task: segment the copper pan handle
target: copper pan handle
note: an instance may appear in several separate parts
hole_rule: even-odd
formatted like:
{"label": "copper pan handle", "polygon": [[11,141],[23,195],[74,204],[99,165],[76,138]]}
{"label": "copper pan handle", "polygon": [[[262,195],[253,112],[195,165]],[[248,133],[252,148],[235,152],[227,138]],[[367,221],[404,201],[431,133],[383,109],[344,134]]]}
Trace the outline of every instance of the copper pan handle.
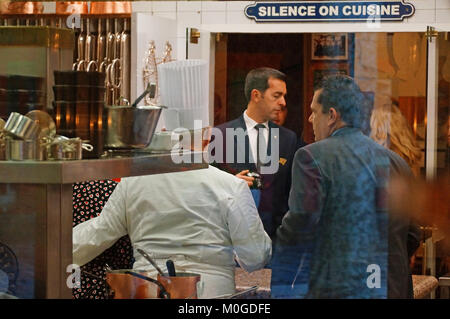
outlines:
{"label": "copper pan handle", "polygon": [[118,83],[117,85],[115,81],[116,77],[116,66],[117,62],[119,64],[119,68],[121,68],[121,61],[119,58],[115,58],[117,59],[114,59],[111,65],[110,72],[110,81],[111,85],[114,89],[118,89],[120,88],[122,83],[122,79],[120,75],[119,77]]}
{"label": "copper pan handle", "polygon": [[85,71],[86,67],[86,62],[85,60],[81,60],[75,64],[77,64],[76,70],[79,71]]}
{"label": "copper pan handle", "polygon": [[[93,60],[89,62],[86,69],[87,72],[93,71],[97,71],[98,67],[98,65],[97,61]],[[95,67],[95,69],[93,70],[91,70],[92,65],[96,66]]]}

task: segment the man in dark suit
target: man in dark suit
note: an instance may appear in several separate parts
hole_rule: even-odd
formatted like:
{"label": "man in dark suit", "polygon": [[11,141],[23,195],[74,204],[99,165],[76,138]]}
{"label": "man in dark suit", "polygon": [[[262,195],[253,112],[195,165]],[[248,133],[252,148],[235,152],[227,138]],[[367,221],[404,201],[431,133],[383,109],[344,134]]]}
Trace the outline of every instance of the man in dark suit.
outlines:
{"label": "man in dark suit", "polygon": [[271,238],[288,208],[287,203],[291,182],[291,170],[293,156],[298,147],[297,135],[292,131],[271,122],[278,118],[278,114],[285,105],[286,85],[286,76],[280,71],[269,68],[259,68],[250,71],[247,76],[245,84],[245,93],[248,103],[247,108],[241,117],[213,128],[212,141],[210,145],[211,163],[217,167],[247,181],[248,185],[252,187],[255,181],[254,177],[247,176],[248,172],[257,173],[261,176],[262,184],[259,190],[252,190],[257,203],[259,213],[266,231]]}
{"label": "man in dark suit", "polygon": [[[389,216],[386,204],[388,180],[391,175],[408,169],[407,164],[398,155],[376,143],[361,132],[361,105],[363,98],[361,91],[352,78],[340,75],[326,77],[315,90],[311,108],[312,113],[309,119],[313,127],[316,142],[299,149],[295,154],[292,172],[292,186],[289,198],[289,209],[276,233],[272,263],[271,295],[275,298],[368,298],[407,297],[408,263],[406,247],[408,227],[407,220],[400,224]],[[395,270],[396,279],[389,275]]]}

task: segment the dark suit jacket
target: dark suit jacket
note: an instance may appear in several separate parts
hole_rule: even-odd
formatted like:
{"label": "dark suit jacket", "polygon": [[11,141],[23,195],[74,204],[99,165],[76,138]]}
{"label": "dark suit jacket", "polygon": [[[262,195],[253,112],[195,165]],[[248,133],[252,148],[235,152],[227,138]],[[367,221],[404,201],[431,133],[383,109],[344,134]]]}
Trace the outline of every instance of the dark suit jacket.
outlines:
{"label": "dark suit jacket", "polygon": [[[293,156],[299,145],[296,134],[290,130],[279,126],[272,122],[269,122],[269,136],[270,138],[273,129],[278,129],[280,134],[274,134],[274,141],[277,140],[279,144],[279,156],[276,160],[280,163],[276,174],[266,174],[262,176],[264,188],[261,192],[261,198],[258,210],[260,213],[268,213],[272,216],[269,221],[263,220],[264,227],[268,235],[272,237],[288,208],[288,196],[291,184],[291,171]],[[246,133],[244,143],[239,143],[236,136],[230,141],[226,141],[226,129],[241,129],[246,131],[246,125],[243,115],[236,119],[215,127],[220,130],[224,139],[223,144],[223,157],[222,161],[218,160],[211,162],[211,164],[234,175],[243,170],[249,169],[251,171],[256,172],[256,165],[249,150],[249,140]],[[234,156],[231,160],[227,160],[227,147],[234,150]],[[238,163],[238,151],[245,155],[244,161]],[[209,146],[215,146],[215,137],[214,132]],[[272,150],[272,143],[269,138],[268,149],[269,155]],[[215,156],[216,154],[213,148],[210,153]],[[233,142],[233,145],[228,145],[227,143]]]}
{"label": "dark suit jacket", "polygon": [[[276,233],[272,264],[272,296],[276,298],[302,297],[317,298],[366,298],[407,297],[408,283],[408,259],[406,246],[409,222],[391,219],[388,213],[385,200],[389,175],[397,171],[395,164],[400,164],[404,169],[406,164],[399,156],[379,145],[361,133],[358,129],[347,127],[337,131],[330,137],[299,149],[295,155],[292,174],[293,178],[289,201],[289,209]],[[378,265],[381,288],[370,288],[367,283],[371,274]]]}

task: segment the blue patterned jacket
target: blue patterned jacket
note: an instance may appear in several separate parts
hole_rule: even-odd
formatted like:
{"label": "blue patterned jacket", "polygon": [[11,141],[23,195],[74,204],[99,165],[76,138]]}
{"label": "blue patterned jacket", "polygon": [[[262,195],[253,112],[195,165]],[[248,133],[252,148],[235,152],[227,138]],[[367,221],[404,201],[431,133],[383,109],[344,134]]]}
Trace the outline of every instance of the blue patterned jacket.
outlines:
{"label": "blue patterned jacket", "polygon": [[289,198],[289,210],[277,231],[274,246],[272,265],[272,296],[286,298],[387,298],[388,236],[388,219],[386,205],[386,189],[390,171],[390,158],[392,152],[377,144],[356,128],[344,127],[334,132],[330,137],[299,149],[295,154],[292,171],[292,185]]}

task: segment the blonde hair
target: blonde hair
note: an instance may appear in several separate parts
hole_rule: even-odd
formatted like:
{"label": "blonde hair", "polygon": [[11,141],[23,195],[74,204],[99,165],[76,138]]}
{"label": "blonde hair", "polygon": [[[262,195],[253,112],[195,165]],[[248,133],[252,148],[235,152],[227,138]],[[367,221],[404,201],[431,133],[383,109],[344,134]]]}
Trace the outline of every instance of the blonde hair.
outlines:
{"label": "blonde hair", "polygon": [[375,107],[372,113],[370,123],[371,129],[371,133],[370,137],[379,144],[394,151],[400,156],[413,168],[420,165],[420,161],[422,157],[422,153],[416,142],[412,129],[398,107],[390,103]]}

